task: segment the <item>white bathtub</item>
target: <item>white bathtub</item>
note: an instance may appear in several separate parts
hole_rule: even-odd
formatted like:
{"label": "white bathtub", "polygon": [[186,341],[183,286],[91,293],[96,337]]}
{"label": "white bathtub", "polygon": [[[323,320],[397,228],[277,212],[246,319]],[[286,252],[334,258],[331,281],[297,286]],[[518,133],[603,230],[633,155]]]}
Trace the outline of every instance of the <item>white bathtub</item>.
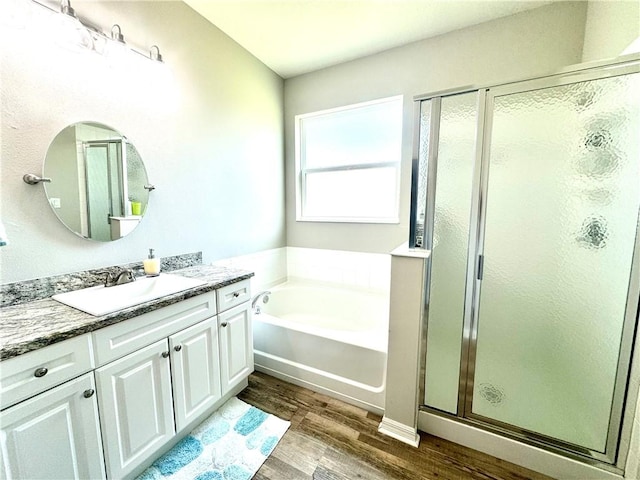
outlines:
{"label": "white bathtub", "polygon": [[256,369],[290,382],[324,393],[377,413],[383,413],[386,370],[388,327],[388,295],[356,289],[339,288],[300,281],[289,281],[271,289],[270,301],[266,304],[259,303],[261,313],[253,315],[255,361]]}

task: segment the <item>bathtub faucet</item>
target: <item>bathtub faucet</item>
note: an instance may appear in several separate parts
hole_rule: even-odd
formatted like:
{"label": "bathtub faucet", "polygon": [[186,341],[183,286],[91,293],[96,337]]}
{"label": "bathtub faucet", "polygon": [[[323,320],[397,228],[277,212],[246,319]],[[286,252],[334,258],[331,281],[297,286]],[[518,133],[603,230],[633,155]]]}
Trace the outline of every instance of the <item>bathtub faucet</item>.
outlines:
{"label": "bathtub faucet", "polygon": [[261,313],[261,309],[260,305],[257,305],[261,297],[262,299],[262,303],[268,303],[269,299],[270,291],[262,291],[253,297],[251,305],[253,311],[256,315]]}

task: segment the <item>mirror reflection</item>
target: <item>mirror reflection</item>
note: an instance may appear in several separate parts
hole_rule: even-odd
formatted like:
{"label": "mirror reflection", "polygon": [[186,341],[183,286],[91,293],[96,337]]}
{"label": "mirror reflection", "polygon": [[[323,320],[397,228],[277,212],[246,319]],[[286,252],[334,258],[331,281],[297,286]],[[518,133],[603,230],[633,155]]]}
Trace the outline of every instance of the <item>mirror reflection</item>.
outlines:
{"label": "mirror reflection", "polygon": [[134,145],[123,135],[109,126],[92,122],[82,122],[65,127],[54,139],[48,149],[44,163],[43,176],[51,178],[51,183],[45,184],[45,191],[51,207],[63,224],[75,233],[85,238],[100,241],[116,240],[128,234],[139,224],[148,206],[149,188],[147,174],[142,160]]}

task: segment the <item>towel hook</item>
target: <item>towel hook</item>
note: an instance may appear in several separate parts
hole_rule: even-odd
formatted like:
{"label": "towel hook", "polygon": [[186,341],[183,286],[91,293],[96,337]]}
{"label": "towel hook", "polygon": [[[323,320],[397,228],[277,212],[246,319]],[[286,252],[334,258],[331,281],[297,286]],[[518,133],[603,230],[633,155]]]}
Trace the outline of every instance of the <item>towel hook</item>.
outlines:
{"label": "towel hook", "polygon": [[51,178],[40,177],[34,174],[25,174],[23,177],[23,181],[26,183],[31,185],[35,185],[41,182],[45,182],[49,183],[51,182]]}

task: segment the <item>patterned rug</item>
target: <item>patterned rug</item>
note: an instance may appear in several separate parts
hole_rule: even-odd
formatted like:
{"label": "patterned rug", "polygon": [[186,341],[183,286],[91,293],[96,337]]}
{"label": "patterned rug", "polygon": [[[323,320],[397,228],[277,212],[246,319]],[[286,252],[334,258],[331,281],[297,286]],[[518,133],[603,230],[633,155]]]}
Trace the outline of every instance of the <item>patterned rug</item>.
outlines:
{"label": "patterned rug", "polygon": [[260,410],[241,401],[234,397],[228,401],[167,453],[157,460],[136,479],[139,480],[250,480],[273,450],[288,428],[290,423]]}

